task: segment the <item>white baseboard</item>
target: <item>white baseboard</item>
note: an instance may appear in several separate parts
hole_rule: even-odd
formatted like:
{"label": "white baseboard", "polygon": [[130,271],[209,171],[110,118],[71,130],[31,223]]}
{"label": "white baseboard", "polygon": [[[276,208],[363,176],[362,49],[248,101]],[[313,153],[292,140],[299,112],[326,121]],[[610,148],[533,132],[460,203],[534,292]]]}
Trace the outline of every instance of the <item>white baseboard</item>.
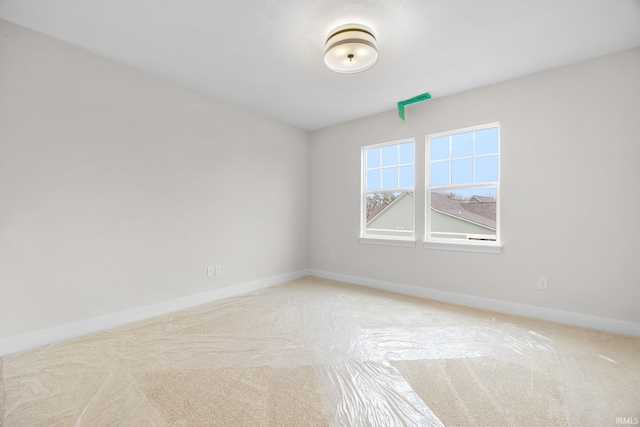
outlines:
{"label": "white baseboard", "polygon": [[214,290],[209,292],[189,296],[98,317],[27,333],[0,339],[0,356],[7,355],[31,349],[41,346],[69,339],[153,317],[217,300],[253,291],[310,275],[308,269],[286,274]]}
{"label": "white baseboard", "polygon": [[402,284],[312,269],[307,274],[326,279],[350,283],[367,287],[413,296],[425,298],[510,314],[550,321],[631,336],[640,337],[640,324],[581,314],[491,299],[442,291]]}
{"label": "white baseboard", "polygon": [[211,291],[99,317],[0,339],[0,356],[7,355],[19,352],[134,322],[221,299],[250,292],[307,276],[313,276],[408,295],[534,318],[632,336],[640,337],[640,324],[545,308],[442,291],[402,284],[371,279],[312,269],[308,269]]}

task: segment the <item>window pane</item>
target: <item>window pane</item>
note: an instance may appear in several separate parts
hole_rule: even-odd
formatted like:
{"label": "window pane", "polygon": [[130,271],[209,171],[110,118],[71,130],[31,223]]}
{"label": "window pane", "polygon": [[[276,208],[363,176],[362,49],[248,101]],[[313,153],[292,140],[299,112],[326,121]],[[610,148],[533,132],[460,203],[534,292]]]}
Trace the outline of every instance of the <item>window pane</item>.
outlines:
{"label": "window pane", "polygon": [[454,158],[469,156],[472,156],[473,152],[473,132],[468,132],[466,133],[452,135],[452,153],[451,157]]}
{"label": "window pane", "polygon": [[375,170],[367,171],[366,178],[366,190],[376,190],[381,189],[380,171],[381,170],[377,169]]}
{"label": "window pane", "polygon": [[499,125],[489,128],[477,128],[427,140],[428,145],[427,162],[429,181],[426,188],[428,201],[427,212],[427,240],[432,239],[446,241],[482,241],[493,242],[497,241],[497,197],[499,174]]}
{"label": "window pane", "polygon": [[398,147],[399,146],[395,145],[390,146],[382,147],[382,166],[393,166],[398,164]]}
{"label": "window pane", "polygon": [[450,136],[446,136],[432,139],[431,138],[430,158],[431,161],[448,159],[450,156]]}
{"label": "window pane", "polygon": [[457,184],[472,183],[472,159],[470,158],[454,160],[453,159],[452,163],[451,184]]}
{"label": "window pane", "polygon": [[498,128],[491,128],[489,129],[480,130],[475,132],[475,155],[491,154],[498,153]]}
{"label": "window pane", "polygon": [[367,195],[366,218],[366,236],[388,236],[413,237],[413,224],[414,200],[413,193],[409,192],[379,192]]}
{"label": "window pane", "polygon": [[445,185],[449,184],[449,161],[443,161],[441,162],[434,162],[430,163],[430,185]]}
{"label": "window pane", "polygon": [[395,200],[395,198],[401,194],[400,192],[377,192],[375,193],[367,194],[366,221],[369,222],[388,205]]}
{"label": "window pane", "polygon": [[495,201],[497,191],[495,186],[490,187],[477,187],[459,188],[451,189],[433,190],[433,192],[437,192],[442,194],[446,194],[458,200],[463,200],[468,201],[474,197],[490,198]]}
{"label": "window pane", "polygon": [[373,148],[375,149],[370,149],[366,150],[366,167],[369,169],[373,168],[380,167],[380,148]]}
{"label": "window pane", "polygon": [[494,156],[487,156],[479,157],[475,158],[475,182],[487,182],[498,181],[498,172],[499,168],[498,163],[498,156],[496,155]]}
{"label": "window pane", "polygon": [[382,169],[382,183],[383,181],[382,189],[389,189],[398,188],[398,168],[389,168],[387,169]]}
{"label": "window pane", "polygon": [[471,241],[496,241],[496,187],[488,187],[486,188],[470,188],[435,191],[430,192],[430,236],[434,238],[457,239]]}
{"label": "window pane", "polygon": [[400,164],[412,164],[416,162],[414,160],[415,156],[414,142],[404,143],[399,145]]}
{"label": "window pane", "polygon": [[399,168],[400,184],[400,188],[405,188],[414,187],[414,166],[403,166]]}

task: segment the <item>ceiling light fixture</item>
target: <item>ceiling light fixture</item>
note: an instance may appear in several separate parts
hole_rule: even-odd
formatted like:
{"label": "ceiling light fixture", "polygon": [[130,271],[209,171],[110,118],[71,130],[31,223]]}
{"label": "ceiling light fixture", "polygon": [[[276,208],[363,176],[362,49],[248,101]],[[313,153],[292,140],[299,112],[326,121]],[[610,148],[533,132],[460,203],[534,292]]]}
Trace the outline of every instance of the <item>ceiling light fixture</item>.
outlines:
{"label": "ceiling light fixture", "polygon": [[329,35],[326,41],[325,46],[324,62],[329,69],[341,73],[355,73],[367,70],[375,65],[378,59],[377,41],[371,29],[363,25],[357,24],[347,24],[335,28]]}

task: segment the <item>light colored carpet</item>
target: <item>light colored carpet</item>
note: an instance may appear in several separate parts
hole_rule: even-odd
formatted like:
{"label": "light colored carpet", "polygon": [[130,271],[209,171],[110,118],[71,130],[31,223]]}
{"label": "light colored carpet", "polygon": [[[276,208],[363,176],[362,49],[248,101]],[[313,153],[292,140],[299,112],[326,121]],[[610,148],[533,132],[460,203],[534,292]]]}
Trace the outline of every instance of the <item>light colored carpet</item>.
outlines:
{"label": "light colored carpet", "polygon": [[241,369],[197,370],[147,372],[139,374],[137,378],[143,392],[168,424],[189,426],[214,424],[222,426],[246,425],[250,426],[269,425],[292,425],[319,426],[328,425],[322,411],[322,397],[318,392],[313,370],[307,366],[301,367],[281,368],[261,367]]}
{"label": "light colored carpet", "polygon": [[615,426],[618,417],[640,418],[640,339],[407,297],[314,278],[305,279],[10,356],[0,358],[0,425],[7,426],[322,426],[332,425],[367,426]]}
{"label": "light colored carpet", "polygon": [[521,425],[546,427],[551,426],[559,427],[569,425],[565,414],[565,403],[560,384],[553,363],[547,364],[552,358],[543,358],[537,362],[531,361],[534,367],[494,358],[479,357],[474,358],[409,361],[395,361],[394,365],[424,401],[439,417],[446,426],[467,426],[488,427]]}

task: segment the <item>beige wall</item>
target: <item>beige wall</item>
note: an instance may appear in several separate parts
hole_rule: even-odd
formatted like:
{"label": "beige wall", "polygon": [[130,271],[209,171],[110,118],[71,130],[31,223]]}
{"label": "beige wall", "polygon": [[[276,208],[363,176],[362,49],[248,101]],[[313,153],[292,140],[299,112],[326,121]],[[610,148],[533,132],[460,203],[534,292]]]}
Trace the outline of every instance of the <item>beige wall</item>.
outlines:
{"label": "beige wall", "polygon": [[[300,270],[306,268],[308,241],[308,133],[261,117],[6,22],[0,20],[0,337],[23,333]],[[206,278],[207,265],[222,265],[222,276]]]}
{"label": "beige wall", "polygon": [[[367,278],[638,323],[640,294],[640,190],[640,48],[619,53],[440,99],[433,92],[434,100],[409,106],[406,111],[406,121],[400,120],[394,111],[314,132],[311,136],[310,264],[312,268],[352,276]],[[360,155],[362,146],[409,138],[416,138],[416,236],[424,236],[424,138],[426,134],[448,131],[492,122],[501,122],[502,183],[501,198],[503,253],[499,255],[444,251],[430,249],[365,245],[358,242],[360,202]],[[548,278],[548,292],[537,290],[537,277]]]}
{"label": "beige wall", "polygon": [[[405,122],[393,111],[308,134],[0,20],[0,338],[28,332],[308,268],[639,323],[640,267],[640,193],[636,187],[640,179],[640,48],[448,97],[407,107]],[[498,121],[502,123],[502,218],[503,254],[494,255],[358,244],[361,146],[416,137],[416,236],[424,236],[424,145],[424,135]],[[206,278],[206,265],[222,265],[222,277]],[[549,290],[543,293],[535,288],[540,275],[549,279]]]}

